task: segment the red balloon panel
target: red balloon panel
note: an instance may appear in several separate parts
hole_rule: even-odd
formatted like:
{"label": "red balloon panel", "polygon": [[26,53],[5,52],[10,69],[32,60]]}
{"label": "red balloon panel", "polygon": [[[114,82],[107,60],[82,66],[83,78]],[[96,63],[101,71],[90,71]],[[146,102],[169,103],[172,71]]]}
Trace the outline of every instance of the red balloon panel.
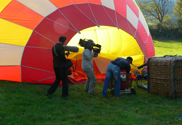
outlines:
{"label": "red balloon panel", "polygon": [[31,37],[30,37],[29,41],[26,46],[40,47],[51,48],[52,48],[52,46],[56,43],[52,41],[47,38],[45,37],[47,36],[42,36],[42,35],[35,32],[33,32]]}
{"label": "red balloon panel", "polygon": [[[56,10],[55,12],[47,16],[46,18],[52,21],[53,24],[50,23],[53,27],[55,30],[56,31],[61,33],[62,32],[60,31],[65,32],[69,29],[75,30],[77,32],[75,28],[74,26],[73,28],[72,21],[70,21],[67,19],[67,15],[63,15],[61,11],[60,10]],[[59,26],[64,26],[62,27],[61,27]],[[62,28],[64,27],[65,27],[66,28]],[[63,9],[65,9],[64,7]]]}
{"label": "red balloon panel", "polygon": [[67,36],[67,38],[72,38],[76,32],[69,29],[55,22],[49,20],[45,18],[37,27],[34,31],[35,31],[39,33],[49,39],[55,42],[56,44],[58,41],[60,36],[63,35]]}
{"label": "red balloon panel", "polygon": [[80,31],[86,28],[97,25],[88,18],[86,17],[89,16],[87,17],[92,17],[92,15],[88,15],[87,16],[82,13],[78,8],[80,8],[79,6],[81,5],[77,5],[78,7],[77,9],[74,5],[70,6],[69,6],[65,8],[61,8],[60,10],[72,24],[78,31]]}
{"label": "red balloon panel", "polygon": [[34,68],[38,71],[39,70],[51,71],[52,73],[53,69],[53,62],[52,53],[52,49],[48,49],[36,48],[25,47],[24,54],[22,59],[22,63],[21,65],[32,68]]}
{"label": "red balloon panel", "polygon": [[[96,26],[97,24],[93,14],[90,6],[92,4],[78,4],[77,6],[76,4],[77,10],[77,11],[82,12],[79,14],[84,15],[86,15],[82,18],[85,18],[89,19],[89,22],[92,21],[92,23],[94,23]],[[81,20],[81,17],[78,16],[78,17],[75,18],[80,18]],[[86,20],[84,19],[82,19],[82,21]],[[86,23],[88,22],[83,22],[85,23]],[[88,26],[87,27],[90,25],[89,23]],[[90,24],[92,25],[94,24]]]}
{"label": "red balloon panel", "polygon": [[138,43],[140,47],[140,48],[144,54],[145,55],[147,55],[145,46],[143,41],[139,33],[137,31],[135,38]]}
{"label": "red balloon panel", "polygon": [[137,31],[136,27],[135,29],[134,27],[128,20],[126,26],[127,24],[129,28],[128,28],[132,34],[129,34],[134,37],[135,37],[135,35]]}
{"label": "red balloon panel", "polygon": [[154,46],[152,41],[151,43],[152,39],[152,38],[151,34],[150,34],[146,42],[145,41],[145,46],[147,49],[146,50],[147,52],[146,53],[148,58],[151,57],[155,56],[155,51]]}
{"label": "red balloon panel", "polygon": [[[29,83],[40,83],[47,84],[51,84],[53,83],[55,79],[55,75],[54,72],[48,72],[41,70],[39,70],[27,67],[22,66],[22,81],[25,81]],[[33,80],[35,81],[32,81]]]}
{"label": "red balloon panel", "polygon": [[111,21],[112,19],[112,23],[113,22],[116,27],[117,25],[116,18],[117,20],[116,15],[116,11],[113,10],[108,8],[104,7],[105,10],[110,19]]}
{"label": "red balloon panel", "polygon": [[137,30],[138,30],[139,33],[144,43],[147,39],[148,37],[148,35],[145,29],[140,21],[139,21]]}
{"label": "red balloon panel", "polygon": [[126,1],[124,0],[114,0],[115,6],[115,10],[120,14],[126,18]]}
{"label": "red balloon panel", "polygon": [[131,29],[130,30],[128,23],[129,25],[129,23],[126,18],[125,18],[119,14],[117,12],[117,17],[118,27],[123,30],[129,34],[133,36],[133,33]]}
{"label": "red balloon panel", "polygon": [[[116,26],[112,21],[111,19],[106,12],[105,9],[110,12],[111,10],[107,8],[104,9],[103,6],[91,4],[90,6],[91,6],[93,13],[99,25],[114,26]],[[114,16],[115,14],[114,9],[113,11]]]}

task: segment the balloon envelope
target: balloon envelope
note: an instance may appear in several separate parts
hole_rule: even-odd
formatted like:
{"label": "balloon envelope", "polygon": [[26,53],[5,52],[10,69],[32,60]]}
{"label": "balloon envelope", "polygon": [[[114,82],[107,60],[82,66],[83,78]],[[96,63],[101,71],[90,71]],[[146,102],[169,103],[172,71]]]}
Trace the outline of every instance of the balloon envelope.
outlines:
{"label": "balloon envelope", "polygon": [[[74,69],[72,69],[72,73],[69,77],[70,82],[75,83],[79,83],[84,82],[87,77],[81,68],[81,63],[83,48],[78,44],[80,38],[92,39],[97,44],[101,45],[101,51],[98,57],[94,59],[94,71],[98,82],[104,79],[108,63],[118,57],[126,58],[128,56],[134,57],[133,64],[137,66],[141,65],[149,58],[154,56],[155,54],[152,38],[145,20],[140,10],[137,6],[134,0],[59,0],[33,0],[29,1],[25,0],[0,0],[0,56],[0,80],[6,80],[20,82],[52,84],[55,79],[55,75],[53,70],[52,57],[52,53],[51,49],[54,44],[58,42],[59,37],[63,35],[67,37],[66,45],[79,47],[79,52],[73,52],[67,57],[74,62]],[[136,68],[132,66],[132,72]]]}

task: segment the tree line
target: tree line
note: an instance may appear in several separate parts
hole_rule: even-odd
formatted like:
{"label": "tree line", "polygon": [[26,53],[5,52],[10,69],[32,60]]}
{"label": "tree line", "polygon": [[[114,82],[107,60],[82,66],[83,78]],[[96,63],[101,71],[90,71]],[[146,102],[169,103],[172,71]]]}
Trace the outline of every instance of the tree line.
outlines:
{"label": "tree line", "polygon": [[150,31],[151,34],[153,38],[160,38],[173,39],[182,38],[182,0],[177,0],[175,3],[175,5],[172,10],[171,8],[170,10],[173,0],[138,0],[138,2],[137,3],[143,14],[148,24]]}

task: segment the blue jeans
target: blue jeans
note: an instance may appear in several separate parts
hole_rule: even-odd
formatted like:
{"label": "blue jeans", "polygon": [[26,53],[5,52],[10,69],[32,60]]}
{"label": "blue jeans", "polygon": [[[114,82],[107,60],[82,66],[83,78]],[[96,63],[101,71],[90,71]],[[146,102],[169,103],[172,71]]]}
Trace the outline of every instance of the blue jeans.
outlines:
{"label": "blue jeans", "polygon": [[113,77],[115,81],[115,90],[114,88],[115,92],[115,96],[120,97],[120,88],[121,84],[120,86],[121,82],[120,75],[120,70],[119,66],[115,65],[111,63],[109,63],[109,66],[108,64],[106,75],[104,84],[102,94],[103,97],[107,95],[107,90],[109,86],[109,84],[112,78]]}

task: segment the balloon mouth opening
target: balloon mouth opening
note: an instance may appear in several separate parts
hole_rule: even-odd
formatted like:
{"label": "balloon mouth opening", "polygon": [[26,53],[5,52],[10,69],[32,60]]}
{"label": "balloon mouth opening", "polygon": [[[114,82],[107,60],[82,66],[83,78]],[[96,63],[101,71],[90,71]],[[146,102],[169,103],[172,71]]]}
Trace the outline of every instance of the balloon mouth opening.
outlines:
{"label": "balloon mouth opening", "polygon": [[140,55],[138,56],[144,55],[137,42],[135,38],[123,30],[116,27],[106,26],[92,26],[94,27],[89,27],[80,31],[80,33],[76,33],[70,40],[67,44],[69,46],[75,46],[79,48],[79,50],[78,54],[80,54],[79,58],[81,55],[84,49],[83,47],[79,45],[79,40],[82,39],[89,39],[93,40],[95,44],[99,44],[102,46],[101,49],[99,56],[105,58],[110,59],[108,60],[113,60],[118,57],[124,57],[124,58],[128,56],[135,56]]}

